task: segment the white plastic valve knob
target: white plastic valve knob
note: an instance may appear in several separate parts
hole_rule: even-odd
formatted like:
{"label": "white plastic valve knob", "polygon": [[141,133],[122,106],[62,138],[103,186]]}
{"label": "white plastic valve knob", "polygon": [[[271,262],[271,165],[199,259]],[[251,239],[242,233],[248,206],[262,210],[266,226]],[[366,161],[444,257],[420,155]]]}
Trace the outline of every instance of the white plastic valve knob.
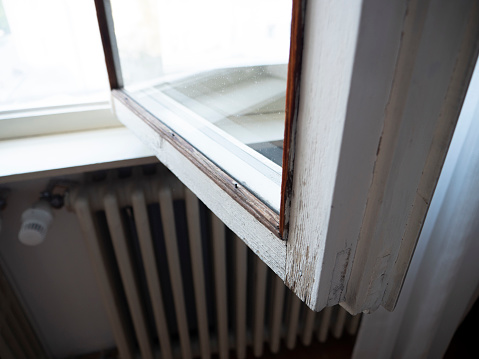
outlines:
{"label": "white plastic valve knob", "polygon": [[41,200],[35,204],[32,208],[27,209],[22,215],[22,224],[18,236],[21,243],[32,246],[40,244],[45,240],[48,229],[53,218],[50,206],[47,201]]}

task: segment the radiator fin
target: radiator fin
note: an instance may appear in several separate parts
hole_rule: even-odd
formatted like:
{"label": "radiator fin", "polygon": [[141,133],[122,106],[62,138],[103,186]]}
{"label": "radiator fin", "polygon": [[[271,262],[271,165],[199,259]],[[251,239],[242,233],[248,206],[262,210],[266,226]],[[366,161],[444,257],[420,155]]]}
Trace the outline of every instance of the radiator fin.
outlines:
{"label": "radiator fin", "polygon": [[[135,358],[138,353],[143,358],[210,358],[214,355],[227,359],[234,351],[236,358],[246,358],[249,350],[256,358],[264,354],[266,344],[271,352],[278,353],[282,342],[289,349],[295,348],[299,342],[306,346],[317,340],[324,343],[330,334],[337,339],[345,334],[356,335],[361,316],[352,317],[339,306],[326,308],[318,314],[307,308],[261,260],[187,189],[174,178],[163,175],[118,180],[113,183],[86,186],[85,191],[77,193],[73,203],[80,222],[121,358]],[[102,227],[108,227],[108,233],[102,233]],[[106,222],[101,226],[95,220]]]}
{"label": "radiator fin", "polygon": [[209,359],[211,354],[210,347],[210,339],[208,327],[208,318],[206,302],[205,283],[203,256],[201,232],[200,212],[198,198],[189,190],[185,188],[185,197],[187,216],[189,242],[195,294],[196,302],[196,307],[198,326],[198,333],[200,345],[201,359]]}
{"label": "radiator fin", "polygon": [[267,281],[267,267],[259,257],[256,257],[255,264],[255,297],[254,324],[253,328],[254,338],[253,350],[254,356],[258,357],[262,355],[263,351],[264,333],[265,310]]}
{"label": "radiator fin", "polygon": [[218,343],[220,359],[228,359],[229,344],[227,295],[226,268],[226,250],[225,246],[226,234],[226,230],[224,225],[216,216],[212,214],[212,236],[213,240],[214,262],[215,286],[216,300]]}
{"label": "radiator fin", "polygon": [[177,244],[178,240],[175,225],[175,221],[172,196],[170,188],[164,185],[159,192],[159,198],[161,214],[161,219],[163,224],[167,255],[167,259],[170,271],[172,290],[175,303],[175,310],[181,346],[181,352],[182,358],[188,359],[192,357],[188,325],[186,314],[185,299],[183,291],[183,283],[181,271],[180,261]]}
{"label": "radiator fin", "polygon": [[316,316],[316,312],[312,311],[311,309],[307,308],[305,311],[304,329],[302,335],[302,341],[303,345],[308,346],[311,344],[313,335],[314,327]]}
{"label": "radiator fin", "polygon": [[290,350],[294,348],[296,344],[296,340],[298,332],[298,326],[300,314],[301,306],[302,302],[294,293],[290,291],[289,294],[289,299],[290,305],[288,325],[286,340],[286,347]]}
{"label": "radiator fin", "polygon": [[333,309],[332,307],[325,307],[321,313],[321,318],[320,327],[318,333],[318,341],[323,343],[326,341],[330,327],[331,317]]}
{"label": "radiator fin", "polygon": [[141,303],[140,294],[140,290],[138,286],[138,282],[135,278],[134,269],[130,252],[128,248],[126,237],[122,222],[117,200],[114,194],[108,193],[104,198],[105,211],[113,245],[118,264],[123,285],[127,299],[136,335],[140,348],[142,358],[147,359],[153,359],[153,351],[144,311]]}
{"label": "radiator fin", "polygon": [[280,346],[280,342],[282,334],[281,331],[281,326],[283,321],[283,317],[285,292],[286,288],[283,282],[279,276],[275,276],[274,281],[274,290],[272,311],[271,330],[270,350],[274,353],[278,353]]}
{"label": "radiator fin", "polygon": [[247,247],[242,241],[242,240],[235,236],[235,246],[236,250],[235,265],[236,273],[235,277],[236,285],[236,293],[235,297],[236,305],[235,304],[236,312],[236,351],[238,359],[244,359],[246,356],[246,348],[247,344],[246,337],[246,321],[247,313],[246,309],[247,301]]}
{"label": "radiator fin", "polygon": [[136,227],[138,235],[143,263],[147,279],[149,292],[154,313],[154,317],[161,349],[164,358],[167,359],[173,358],[166,316],[164,310],[164,306],[162,292],[160,284],[152,238],[150,232],[150,227],[145,198],[143,193],[140,189],[136,189],[132,194],[132,202]]}
{"label": "radiator fin", "polygon": [[95,223],[88,199],[85,195],[80,197],[76,200],[74,208],[77,214],[83,233],[83,235],[98,283],[107,314],[119,352],[121,358],[132,358],[134,352],[131,338],[126,327],[126,318],[121,314],[124,312],[120,306],[119,294],[112,277],[112,270],[108,264],[102,246],[102,242],[99,237],[100,232]]}

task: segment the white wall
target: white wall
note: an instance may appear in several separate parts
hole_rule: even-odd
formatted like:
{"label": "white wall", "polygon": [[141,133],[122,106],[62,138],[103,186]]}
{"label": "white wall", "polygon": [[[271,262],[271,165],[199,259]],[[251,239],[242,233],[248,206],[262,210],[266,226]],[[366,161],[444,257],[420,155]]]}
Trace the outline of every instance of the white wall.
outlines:
{"label": "white wall", "polygon": [[17,238],[22,212],[30,206],[38,199],[40,191],[44,190],[49,179],[42,179],[8,184],[11,190],[7,207],[2,213],[3,223],[0,235],[0,253],[1,265],[14,282],[32,319],[38,334],[52,356],[58,358],[115,347],[114,341],[105,312],[76,217],[74,214],[63,209],[54,211],[54,218],[45,242],[35,247],[29,247],[20,243]]}

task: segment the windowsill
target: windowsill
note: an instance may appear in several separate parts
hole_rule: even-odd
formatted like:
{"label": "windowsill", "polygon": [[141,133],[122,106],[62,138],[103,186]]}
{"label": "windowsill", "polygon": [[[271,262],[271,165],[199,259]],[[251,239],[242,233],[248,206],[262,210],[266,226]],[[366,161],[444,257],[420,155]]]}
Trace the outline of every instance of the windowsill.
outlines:
{"label": "windowsill", "polygon": [[107,129],[77,132],[0,141],[0,183],[5,183],[43,177],[58,176],[102,169],[151,163],[158,161],[153,152],[140,141],[125,126]]}

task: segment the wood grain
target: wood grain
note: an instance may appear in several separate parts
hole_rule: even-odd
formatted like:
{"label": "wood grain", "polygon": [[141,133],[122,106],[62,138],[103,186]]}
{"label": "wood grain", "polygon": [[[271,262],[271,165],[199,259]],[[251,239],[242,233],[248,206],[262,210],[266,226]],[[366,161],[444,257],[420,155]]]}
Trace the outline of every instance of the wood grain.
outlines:
{"label": "wood grain", "polygon": [[405,0],[386,4],[378,0],[366,0],[343,4],[336,2],[310,2],[306,16],[301,88],[301,101],[297,122],[296,155],[287,250],[286,284],[314,310],[340,303],[351,313],[376,310],[380,305],[391,311],[398,296],[437,181],[477,55],[478,39],[477,3],[465,1],[458,5]]}
{"label": "wood grain", "polygon": [[[464,14],[469,13],[469,18],[462,20],[466,25],[460,41],[460,47],[457,51],[457,55],[452,73],[450,76],[446,94],[443,99],[436,126],[436,134],[431,141],[431,145],[425,163],[424,169],[416,192],[410,217],[417,220],[409,220],[403,238],[413,239],[404,243],[400,248],[397,258],[392,266],[391,280],[385,291],[383,305],[390,310],[394,309],[406,275],[406,270],[411,260],[416,244],[416,239],[421,231],[426,214],[429,208],[444,161],[454,132],[477,60],[479,51],[479,3],[475,2],[469,12],[467,7],[461,12]],[[443,50],[446,54],[449,50]]]}
{"label": "wood grain", "polygon": [[287,239],[289,224],[289,218],[293,181],[293,175],[295,151],[295,144],[298,112],[299,106],[301,73],[303,46],[304,30],[304,22],[307,0],[293,0],[291,30],[290,51],[287,80],[285,114],[285,128],[283,144],[283,161],[282,172],[281,195],[280,220],[280,233],[283,239]]}
{"label": "wood grain", "polygon": [[[339,280],[342,276],[341,263],[348,260],[347,242],[343,235],[331,237],[331,219],[336,218],[344,220],[337,229],[351,229],[352,225],[360,226],[362,216],[355,203],[350,200],[348,191],[343,193],[344,197],[335,197],[336,181],[342,147],[347,110],[361,10],[361,1],[354,1],[347,4],[339,2],[329,1],[322,2],[310,1],[306,12],[301,87],[301,97],[297,122],[294,173],[287,250],[286,284],[313,310],[319,311],[326,305],[331,287],[337,287],[338,283],[332,283],[334,272]],[[350,208],[338,204],[340,200],[348,199]],[[354,150],[357,143],[353,142],[348,144],[350,150]],[[358,166],[350,166],[349,172],[357,170]],[[356,210],[352,217],[345,210]],[[357,127],[360,121],[355,121]]]}

